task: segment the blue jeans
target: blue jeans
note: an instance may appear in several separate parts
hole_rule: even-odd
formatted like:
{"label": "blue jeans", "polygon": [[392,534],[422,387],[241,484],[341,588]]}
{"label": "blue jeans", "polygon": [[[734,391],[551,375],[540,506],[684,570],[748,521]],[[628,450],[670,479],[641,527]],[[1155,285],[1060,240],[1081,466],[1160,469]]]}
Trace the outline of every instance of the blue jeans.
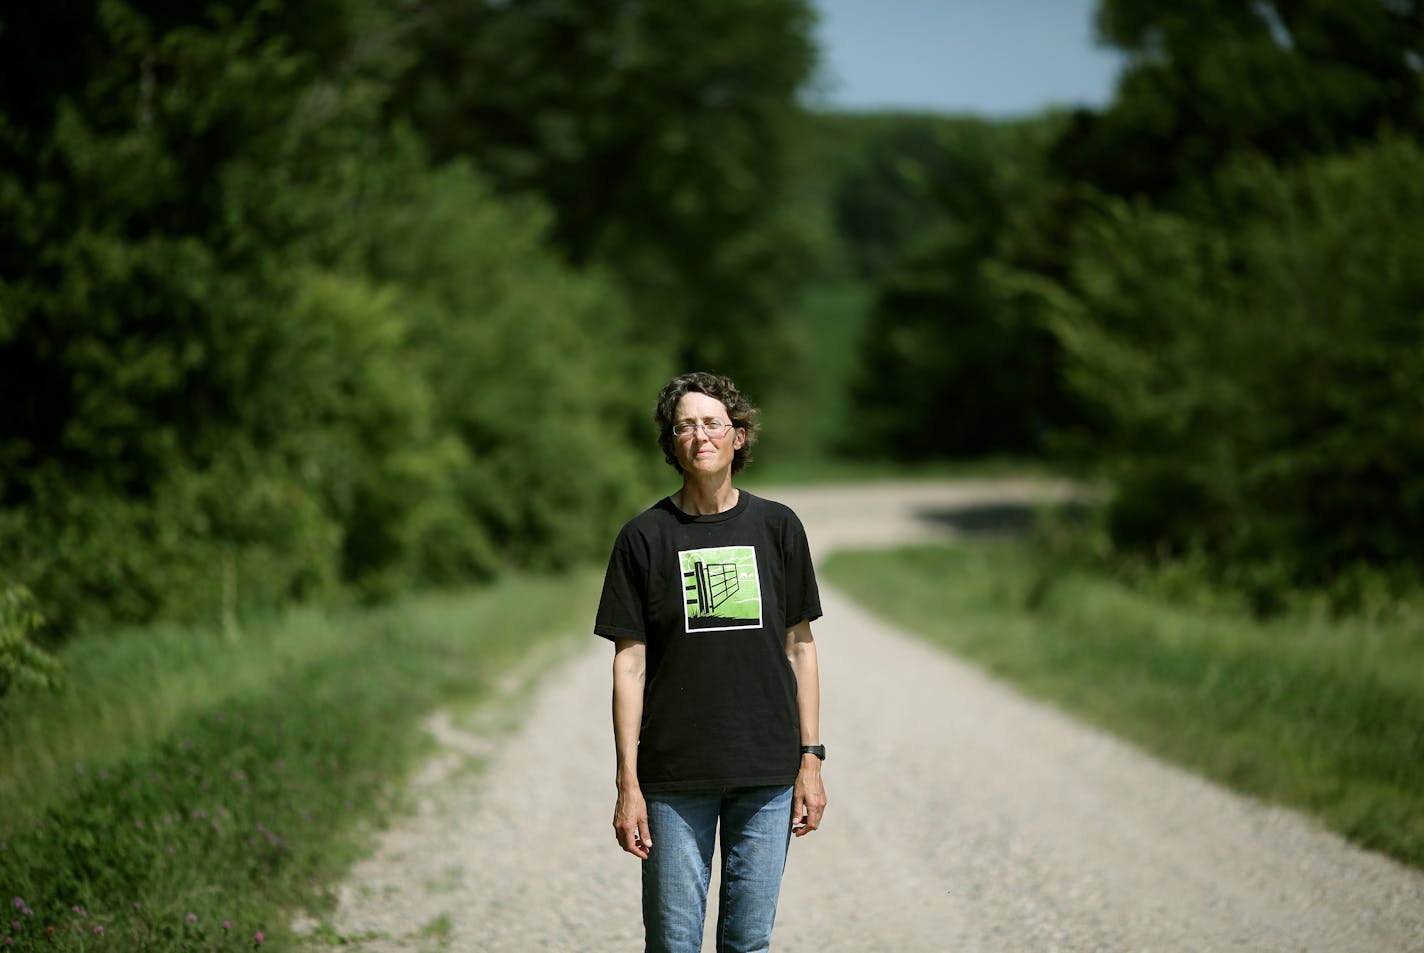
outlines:
{"label": "blue jeans", "polygon": [[714,842],[720,818],[722,867],[716,938],[718,953],[760,953],[768,950],[791,831],[792,786],[718,789],[694,792],[654,793],[645,795],[652,846],[642,872],[642,899],[647,953],[699,953],[701,945]]}

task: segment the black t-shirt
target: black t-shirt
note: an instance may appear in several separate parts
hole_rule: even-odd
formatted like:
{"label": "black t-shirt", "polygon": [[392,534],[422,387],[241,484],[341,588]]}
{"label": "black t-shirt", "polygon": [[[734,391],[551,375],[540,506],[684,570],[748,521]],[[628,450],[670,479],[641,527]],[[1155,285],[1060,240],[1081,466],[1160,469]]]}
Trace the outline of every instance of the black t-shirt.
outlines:
{"label": "black t-shirt", "polygon": [[796,680],[785,650],[786,629],[803,620],[821,617],[819,596],[803,526],[790,508],[740,490],[737,504],[727,512],[700,516],[685,514],[666,498],[628,522],[617,537],[608,567],[594,629],[599,636],[646,641],[646,671],[638,757],[639,784],[649,792],[792,783],[800,766]]}

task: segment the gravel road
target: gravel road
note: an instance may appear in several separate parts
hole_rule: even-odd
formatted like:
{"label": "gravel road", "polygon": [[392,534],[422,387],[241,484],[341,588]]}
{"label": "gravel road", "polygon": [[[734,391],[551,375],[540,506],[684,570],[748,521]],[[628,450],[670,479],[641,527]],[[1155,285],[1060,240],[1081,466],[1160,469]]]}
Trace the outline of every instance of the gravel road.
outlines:
{"label": "gravel road", "polygon": [[[1251,802],[1172,767],[1034,701],[874,618],[823,586],[825,617],[815,627],[821,663],[829,806],[822,830],[792,843],[773,948],[784,953],[1095,951],[1286,953],[1424,953],[1424,874],[1347,844],[1296,813]],[[638,862],[614,843],[609,645],[589,634],[586,646],[540,660],[537,684],[525,691],[513,680],[507,701],[464,723],[442,712],[429,725],[441,748],[414,783],[415,812],[382,835],[375,854],[352,870],[331,925],[361,951],[631,951],[641,949]],[[949,532],[1012,516],[1015,507],[1069,496],[1066,485],[1030,481],[943,481],[763,492],[790,504],[802,516],[818,556],[838,546],[884,544]]]}

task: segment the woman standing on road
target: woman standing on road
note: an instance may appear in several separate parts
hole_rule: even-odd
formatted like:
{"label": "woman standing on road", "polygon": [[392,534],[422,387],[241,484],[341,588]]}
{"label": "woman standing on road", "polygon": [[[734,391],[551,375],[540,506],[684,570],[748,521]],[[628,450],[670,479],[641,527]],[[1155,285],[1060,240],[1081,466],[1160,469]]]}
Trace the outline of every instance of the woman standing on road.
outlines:
{"label": "woman standing on road", "polygon": [[621,848],[643,860],[642,901],[647,953],[700,951],[714,840],[721,822],[721,892],[716,933],[718,953],[767,951],[790,837],[818,829],[826,803],[822,780],[817,656],[810,625],[822,612],[803,526],[789,508],[733,487],[732,478],[744,468],[756,436],[756,410],[725,376],[698,372],[675,377],[662,387],[654,413],[666,461],[682,476],[682,488],[627,523],[614,542],[594,631],[614,642],[613,701],[617,796],[613,824]]}

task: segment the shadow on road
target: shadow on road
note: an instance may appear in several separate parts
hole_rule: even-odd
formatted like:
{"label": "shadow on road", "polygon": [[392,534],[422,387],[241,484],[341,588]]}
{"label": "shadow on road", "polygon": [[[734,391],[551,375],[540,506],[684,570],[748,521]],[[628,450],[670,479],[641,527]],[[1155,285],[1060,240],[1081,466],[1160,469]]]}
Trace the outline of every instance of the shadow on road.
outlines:
{"label": "shadow on road", "polygon": [[1051,513],[1055,520],[1076,525],[1086,522],[1091,512],[1090,506],[1079,501],[1053,505],[1014,503],[987,504],[946,507],[920,507],[913,512],[917,519],[945,528],[960,536],[1019,536],[1031,533],[1041,517]]}

